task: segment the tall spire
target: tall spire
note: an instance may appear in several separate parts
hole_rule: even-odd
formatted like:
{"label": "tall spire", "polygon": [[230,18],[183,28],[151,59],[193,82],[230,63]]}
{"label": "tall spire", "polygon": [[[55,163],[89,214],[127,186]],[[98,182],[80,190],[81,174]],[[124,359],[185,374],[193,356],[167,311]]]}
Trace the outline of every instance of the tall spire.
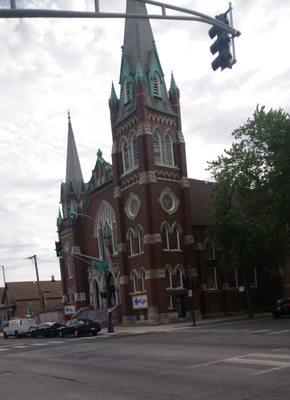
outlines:
{"label": "tall spire", "polygon": [[[135,69],[138,62],[139,62],[141,66],[143,71],[147,71],[148,56],[149,52],[153,49],[154,45],[154,39],[150,24],[149,19],[139,19],[127,18],[125,24],[125,29],[123,51],[129,65],[130,71],[133,75],[135,73]],[[146,4],[132,0],[127,0],[126,13],[129,14],[142,14],[147,15]]]}
{"label": "tall spire", "polygon": [[76,187],[83,182],[83,178],[79,159],[77,150],[74,136],[71,121],[70,113],[68,110],[68,130],[67,153],[66,176],[66,184],[72,183]]}

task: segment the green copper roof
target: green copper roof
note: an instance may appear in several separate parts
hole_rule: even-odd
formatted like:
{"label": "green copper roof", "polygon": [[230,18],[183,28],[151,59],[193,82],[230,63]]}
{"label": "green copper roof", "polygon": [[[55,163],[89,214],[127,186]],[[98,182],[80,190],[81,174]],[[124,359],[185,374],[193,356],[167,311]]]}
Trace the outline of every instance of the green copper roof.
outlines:
{"label": "green copper roof", "polygon": [[176,93],[179,93],[179,90],[176,84],[173,73],[171,73],[171,81],[170,85],[169,94],[172,95]]}
{"label": "green copper roof", "polygon": [[138,62],[136,66],[135,78],[135,82],[144,82],[145,80],[145,78],[143,74],[142,68],[139,62]]}
{"label": "green copper roof", "polygon": [[118,103],[118,99],[116,93],[113,82],[112,81],[111,91],[110,100],[109,98],[109,103],[110,107],[112,105],[114,105]]}

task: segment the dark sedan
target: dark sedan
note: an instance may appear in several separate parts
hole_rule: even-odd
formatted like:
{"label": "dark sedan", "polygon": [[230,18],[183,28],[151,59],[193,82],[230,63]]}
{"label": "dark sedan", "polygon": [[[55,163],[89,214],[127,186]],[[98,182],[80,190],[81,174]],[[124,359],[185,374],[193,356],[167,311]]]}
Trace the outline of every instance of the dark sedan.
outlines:
{"label": "dark sedan", "polygon": [[55,322],[46,322],[48,323],[44,323],[38,324],[36,327],[30,328],[29,334],[30,332],[31,337],[38,337],[42,336],[44,337],[57,336],[58,334],[58,330],[59,328],[64,326],[65,325]]}
{"label": "dark sedan", "polygon": [[68,322],[65,326],[61,327],[58,329],[58,333],[60,337],[63,337],[67,335],[72,335],[76,337],[77,337],[88,334],[94,335],[98,335],[96,334],[101,331],[101,327],[99,323],[97,322],[92,321],[88,319],[81,319],[77,318],[79,319],[73,319]]}
{"label": "dark sedan", "polygon": [[276,301],[272,308],[272,313],[275,318],[280,318],[281,316],[288,315],[290,316],[290,299],[288,298],[283,298],[285,299],[280,299]]}

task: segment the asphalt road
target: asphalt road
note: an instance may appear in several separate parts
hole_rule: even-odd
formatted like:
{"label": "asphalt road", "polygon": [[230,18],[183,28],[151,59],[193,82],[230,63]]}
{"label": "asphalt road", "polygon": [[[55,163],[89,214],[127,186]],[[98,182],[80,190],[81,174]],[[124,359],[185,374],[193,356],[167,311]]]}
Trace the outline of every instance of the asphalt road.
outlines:
{"label": "asphalt road", "polygon": [[265,400],[290,400],[290,318],[278,320],[269,319],[218,324],[185,329],[172,332],[115,336],[101,335],[96,337],[36,339],[25,338],[4,340],[0,337],[0,398],[4,400],[49,400],[53,399],[112,400],[147,400],[154,399],[171,400],[175,399],[190,400],[198,399],[233,400],[246,400],[250,399]]}

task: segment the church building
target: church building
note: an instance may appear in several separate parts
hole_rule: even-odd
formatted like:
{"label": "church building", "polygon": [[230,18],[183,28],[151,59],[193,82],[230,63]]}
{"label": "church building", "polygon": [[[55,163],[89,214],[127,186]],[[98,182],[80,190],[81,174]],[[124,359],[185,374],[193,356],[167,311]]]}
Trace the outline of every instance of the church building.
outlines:
{"label": "church building", "polygon": [[[61,187],[61,209],[57,221],[59,240],[62,251],[60,262],[64,308],[72,313],[84,307],[100,310],[111,308],[116,321],[126,323],[141,321],[156,322],[165,322],[189,318],[191,310],[195,310],[196,317],[241,310],[244,306],[244,294],[240,289],[242,284],[236,271],[222,271],[218,265],[218,256],[212,244],[206,237],[212,184],[207,182],[188,178],[184,135],[182,131],[179,90],[172,74],[169,90],[167,88],[149,20],[145,19],[126,19],[120,71],[120,92],[118,97],[113,84],[109,101],[112,135],[112,158],[110,162],[103,158],[102,151],[98,149],[96,163],[89,181],[84,183],[70,116],[68,120],[68,132],[66,178]],[[266,303],[260,288],[262,278],[254,269],[251,284],[257,307]],[[144,3],[127,0],[127,13],[146,14],[146,7]]]}

